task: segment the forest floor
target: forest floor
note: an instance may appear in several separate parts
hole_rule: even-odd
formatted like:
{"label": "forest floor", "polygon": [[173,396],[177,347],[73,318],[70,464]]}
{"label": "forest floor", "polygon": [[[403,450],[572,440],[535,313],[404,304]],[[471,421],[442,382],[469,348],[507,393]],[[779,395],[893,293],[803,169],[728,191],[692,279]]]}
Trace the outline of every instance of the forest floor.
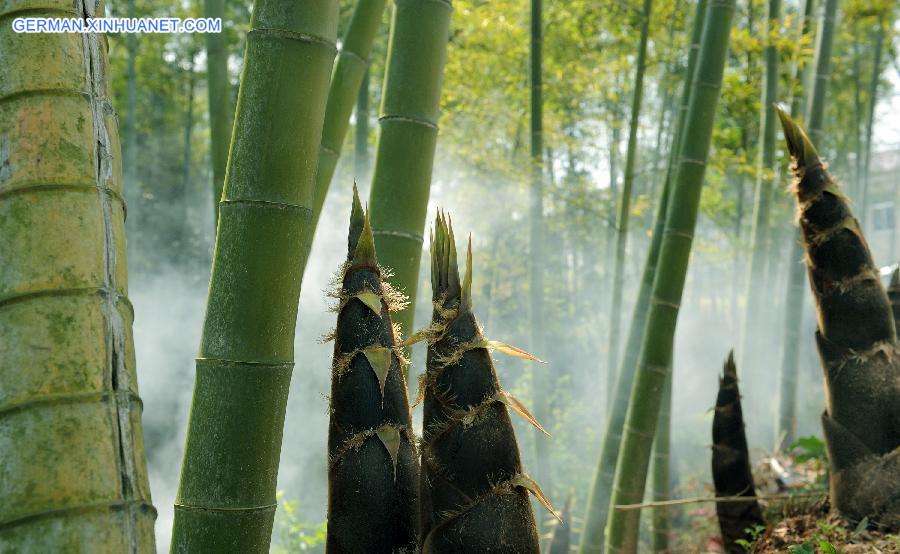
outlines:
{"label": "forest floor", "polygon": [[754,554],[771,554],[788,552],[792,554],[900,554],[900,535],[886,535],[875,530],[868,529],[865,521],[856,526],[851,525],[837,516],[827,513],[825,505],[820,510],[788,518],[769,527],[758,540],[750,552]]}
{"label": "forest floor", "polygon": [[[780,499],[762,504],[767,526],[758,528],[746,547],[748,554],[900,554],[900,534],[886,534],[879,531],[867,521],[854,525],[831,513],[827,497],[827,463],[824,453],[824,444],[812,437],[804,437],[792,446],[787,453],[762,452],[753,469],[757,495]],[[719,533],[714,506],[708,504],[685,510],[679,519],[686,532],[675,533],[672,552],[703,554],[723,553],[724,549]],[[686,484],[687,495],[710,496],[713,492],[708,484],[699,485],[701,478]],[[784,494],[793,495],[790,500],[782,500]]]}

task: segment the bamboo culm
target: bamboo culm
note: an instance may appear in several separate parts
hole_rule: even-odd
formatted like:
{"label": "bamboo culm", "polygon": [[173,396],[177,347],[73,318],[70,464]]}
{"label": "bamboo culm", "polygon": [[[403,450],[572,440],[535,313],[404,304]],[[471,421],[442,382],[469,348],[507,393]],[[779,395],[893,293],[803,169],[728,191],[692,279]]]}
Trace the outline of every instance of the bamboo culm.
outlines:
{"label": "bamboo culm", "polygon": [[[682,298],[709,150],[727,54],[735,0],[710,0],[703,33],[677,165],[670,195],[668,210],[652,292],[648,316],[617,463],[615,481],[610,506],[639,502],[643,498],[652,443],[658,419],[662,392],[671,366],[673,342],[679,306]],[[626,512],[610,509],[608,514],[605,551],[610,554],[637,552],[640,512]]]}
{"label": "bamboo culm", "polygon": [[329,554],[375,552],[413,552],[418,544],[418,482],[419,468],[405,379],[401,367],[404,363],[390,315],[391,311],[403,307],[403,298],[382,281],[382,269],[378,266],[370,224],[354,188],[354,198],[348,242],[348,257],[340,272],[340,283],[334,293],[338,314],[334,337],[328,445],[329,457],[328,519],[326,549]]}
{"label": "bamboo culm", "polygon": [[757,363],[756,355],[766,350],[762,348],[767,328],[760,316],[763,310],[756,309],[761,303],[762,295],[769,289],[767,281],[767,266],[771,260],[770,216],[773,192],[775,186],[773,169],[775,165],[776,118],[774,105],[778,100],[778,82],[780,77],[778,64],[779,56],[777,45],[781,6],[781,0],[768,0],[768,16],[765,29],[766,47],[764,52],[766,64],[765,81],[762,98],[762,121],[760,127],[760,153],[757,169],[751,237],[751,258],[745,293],[746,303],[741,334],[739,357],[744,367],[754,367]]}
{"label": "bamboo culm", "polygon": [[[224,186],[225,174],[233,121],[233,111],[231,105],[231,87],[228,71],[228,52],[224,33],[205,33],[207,61],[207,87],[210,133],[210,155],[212,170],[213,187],[214,223],[218,221],[218,212]],[[225,0],[203,0],[204,17],[225,19]]]}
{"label": "bamboo culm", "polygon": [[330,81],[316,171],[310,228],[311,232],[307,234],[301,258],[302,270],[306,267],[320,216],[329,190],[349,125],[350,117],[368,71],[369,60],[374,39],[380,25],[387,0],[357,0],[351,19],[341,41],[341,48],[336,59]]}
{"label": "bamboo culm", "polygon": [[[650,293],[656,271],[657,262],[667,211],[674,156],[674,152],[670,152],[670,159],[655,218],[654,228],[643,271],[638,295],[633,312],[624,354],[616,382],[612,405],[609,409],[600,457],[594,474],[585,517],[585,526],[579,547],[581,554],[598,554],[603,552],[604,531],[614,475],[630,392],[637,366],[638,356],[650,300]],[[700,0],[697,5],[683,89],[673,135],[672,151],[677,149],[683,129],[685,115],[690,99],[691,84],[696,66],[697,55],[707,8],[707,0]]]}
{"label": "bamboo culm", "polygon": [[635,69],[634,88],[632,98],[628,140],[626,154],[623,183],[618,206],[618,215],[615,226],[616,242],[613,276],[607,358],[608,384],[613,389],[619,361],[621,312],[624,280],[625,261],[636,159],[641,106],[643,97],[643,84],[646,65],[647,48],[653,4],[653,0],[644,0],[640,18],[640,36]]}
{"label": "bamboo culm", "polygon": [[[652,481],[652,497],[654,501],[665,501],[670,499],[671,432],[672,378],[671,373],[665,384],[660,411],[658,426],[653,446]],[[651,525],[650,548],[651,552],[662,553],[669,553],[669,536],[671,523],[670,514],[665,510],[657,510],[652,513]]]}
{"label": "bamboo culm", "polygon": [[395,314],[394,320],[408,333],[413,327],[413,323],[424,230],[437,137],[440,100],[452,8],[449,0],[420,1],[416,0],[395,0],[392,18],[379,120],[380,132],[376,148],[375,163],[369,202],[371,222],[381,263],[393,270],[394,276],[387,281],[409,297],[410,307]]}
{"label": "bamboo culm", "polygon": [[[542,30],[542,0],[531,0],[530,41],[530,136],[531,182],[529,188],[529,311],[531,326],[531,349],[543,350],[544,293],[544,247],[543,194],[544,184],[542,54],[543,39]],[[535,397],[535,414],[538,419],[547,423],[550,417],[550,399],[553,395],[556,384],[550,372],[534,370],[533,380],[543,393]],[[536,440],[534,444],[538,478],[552,491],[553,480],[547,441]]]}
{"label": "bamboo culm", "polygon": [[153,525],[157,513],[151,503],[141,424],[142,403],[139,396],[132,330],[134,311],[128,295],[122,165],[117,116],[112,107],[106,37],[98,34],[38,34],[13,32],[14,18],[35,16],[88,19],[104,17],[103,3],[75,1],[63,3],[34,0],[3,5],[0,31],[0,261],[0,439],[0,552],[156,552]]}
{"label": "bamboo culm", "polygon": [[253,8],[217,233],[206,314],[202,335],[180,483],[176,499],[171,551],[175,553],[214,552],[268,553],[276,504],[275,493],[286,404],[294,357],[294,338],[300,287],[302,246],[310,230],[314,180],[330,73],[335,53],[338,5],[335,0],[305,3],[282,0],[256,0]]}

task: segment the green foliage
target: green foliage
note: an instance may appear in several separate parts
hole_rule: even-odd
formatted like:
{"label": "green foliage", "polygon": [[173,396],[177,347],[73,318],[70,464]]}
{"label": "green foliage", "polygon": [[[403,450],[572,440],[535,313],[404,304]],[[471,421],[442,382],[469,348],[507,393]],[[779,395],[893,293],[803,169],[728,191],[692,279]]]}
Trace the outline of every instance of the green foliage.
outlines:
{"label": "green foliage", "polygon": [[789,448],[793,453],[793,457],[800,462],[806,462],[812,460],[817,460],[824,464],[827,463],[826,451],[824,442],[816,436],[811,436],[800,437],[791,443]]}
{"label": "green foliage", "polygon": [[738,545],[742,546],[745,550],[750,551],[754,548],[759,538],[766,529],[765,526],[758,524],[744,530],[749,537],[749,540],[741,538],[735,541]]}
{"label": "green foliage", "polygon": [[826,540],[814,539],[813,540],[804,542],[798,545],[791,545],[787,547],[789,554],[838,554],[838,551],[832,543]]}
{"label": "green foliage", "polygon": [[301,521],[298,514],[299,501],[285,499],[284,491],[278,491],[276,498],[280,507],[276,521],[276,527],[275,532],[277,543],[272,549],[273,554],[290,554],[298,552],[323,553],[325,545],[327,522],[311,523]]}

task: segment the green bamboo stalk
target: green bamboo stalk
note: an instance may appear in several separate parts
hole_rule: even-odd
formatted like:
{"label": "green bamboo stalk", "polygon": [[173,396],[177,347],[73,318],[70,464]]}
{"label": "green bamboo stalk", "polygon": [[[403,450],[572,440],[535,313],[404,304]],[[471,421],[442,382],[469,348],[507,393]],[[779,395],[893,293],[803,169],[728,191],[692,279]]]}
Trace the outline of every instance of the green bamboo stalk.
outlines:
{"label": "green bamboo stalk", "polygon": [[268,552],[275,509],[275,491],[285,409],[294,356],[293,347],[301,273],[299,262],[312,210],[315,163],[318,154],[329,76],[335,51],[338,5],[335,0],[300,4],[287,0],[257,0],[254,4],[220,214],[207,307],[173,527],[171,552]]}
{"label": "green bamboo stalk", "polygon": [[[794,82],[801,86],[801,92],[793,94],[791,105],[791,114],[799,114],[804,112],[806,108],[806,98],[802,92],[806,88],[812,77],[812,71],[815,66],[815,62],[811,64],[807,63],[802,66],[798,63],[794,65],[792,75]],[[804,10],[800,26],[798,41],[803,44],[814,28],[812,24],[815,12],[815,0],[806,0],[804,3]]]}
{"label": "green bamboo stalk", "polygon": [[[656,273],[654,279],[648,316],[617,463],[615,481],[610,506],[638,503],[643,498],[651,448],[656,428],[663,386],[669,373],[676,322],[685,281],[716,110],[728,49],[732,18],[735,7],[735,0],[710,0],[702,38],[676,171],[674,177]],[[609,509],[605,551],[611,554],[637,552],[640,512]]]}
{"label": "green bamboo stalk", "polygon": [[370,73],[368,70],[364,73],[363,79],[360,85],[356,105],[355,115],[354,158],[354,167],[355,179],[362,181],[368,177],[369,165],[369,150],[368,146],[369,128],[369,99],[370,93],[369,89]]}
{"label": "green bamboo stalk", "polygon": [[[779,406],[777,431],[783,445],[790,445],[795,438],[796,426],[796,408],[799,350],[805,293],[804,288],[804,275],[803,252],[799,230],[792,233],[793,243],[790,250],[787,299],[785,303],[784,334],[781,365]],[[814,136],[822,137],[826,93],[831,71],[831,54],[834,30],[834,12],[827,11],[837,9],[835,5],[826,7],[825,18],[819,28],[814,64],[816,76],[808,99],[804,102],[794,102],[792,107],[798,109],[805,104],[808,108],[806,119]],[[807,10],[811,10],[812,0],[808,0]]]}
{"label": "green bamboo stalk", "polygon": [[[228,71],[228,51],[224,31],[220,33],[205,33],[207,61],[207,85],[210,138],[210,154],[212,170],[213,188],[214,226],[218,223],[219,203],[222,198],[233,122],[233,110],[231,104],[231,87]],[[225,19],[225,0],[203,0],[203,9],[204,17]]]}
{"label": "green bamboo stalk", "polygon": [[439,213],[431,243],[433,302],[435,306],[431,325],[425,333],[428,342],[427,369],[420,388],[424,391],[421,494],[422,510],[422,551],[436,554],[455,552],[496,552],[539,553],[538,533],[528,497],[529,490],[549,509],[549,505],[537,484],[523,472],[516,439],[507,406],[543,430],[519,401],[501,388],[488,348],[508,350],[508,346],[486,340],[472,310],[472,256],[470,239],[464,278],[460,283],[454,236],[448,220]]}
{"label": "green bamboo stalk", "polygon": [[141,426],[142,403],[138,395],[132,330],[133,309],[127,295],[127,269],[122,182],[122,160],[116,114],[111,105],[106,39],[98,34],[32,34],[13,31],[14,19],[33,16],[86,19],[104,16],[102,3],[29,0],[0,6],[0,261],[0,417],[0,552],[155,552],[153,525],[156,514],[151,502]]}
{"label": "green bamboo stalk", "polygon": [[[653,446],[653,460],[651,473],[652,479],[652,501],[662,501],[670,499],[670,470],[671,428],[672,378],[671,373],[665,383],[660,409],[658,425]],[[651,523],[650,548],[651,552],[666,553],[670,550],[669,544],[670,522],[669,511],[663,510],[653,510]]]}
{"label": "green bamboo stalk", "polygon": [[732,498],[736,496],[745,496],[753,499],[746,502],[716,502],[717,517],[726,554],[744,554],[746,550],[739,541],[750,541],[752,529],[765,525],[760,506],[757,500],[746,435],[736,368],[733,353],[729,353],[719,384],[712,427],[713,441],[711,463],[716,497]]}
{"label": "green bamboo stalk", "polygon": [[[601,453],[594,475],[585,518],[585,528],[582,534],[579,549],[582,554],[598,554],[603,552],[604,533],[616,462],[619,450],[628,401],[637,365],[640,347],[650,301],[650,293],[656,271],[658,257],[667,212],[674,156],[674,152],[670,152],[670,160],[655,219],[654,228],[643,271],[638,295],[633,312],[624,354],[618,375],[612,405],[608,410]],[[699,0],[697,4],[683,89],[677,116],[672,146],[672,151],[677,150],[683,131],[686,111],[690,100],[691,88],[707,8],[709,0]]]}
{"label": "green bamboo stalk", "polygon": [[751,235],[751,257],[745,292],[746,303],[741,331],[741,342],[739,354],[743,367],[754,367],[761,349],[765,326],[759,315],[764,311],[758,309],[762,302],[762,297],[768,289],[767,266],[770,260],[770,206],[775,185],[774,176],[775,161],[776,119],[774,106],[778,99],[778,82],[780,78],[778,63],[779,53],[776,42],[780,19],[781,0],[768,0],[768,16],[765,27],[766,45],[764,53],[766,63],[765,80],[762,98],[762,117],[759,140],[762,146],[758,160]]}
{"label": "green bamboo stalk", "polygon": [[452,7],[449,0],[396,0],[392,18],[379,121],[380,133],[376,149],[375,163],[369,203],[371,220],[381,262],[396,273],[388,282],[409,297],[410,307],[397,313],[393,320],[408,332],[412,329],[425,222],[438,129],[439,107]]}
{"label": "green bamboo stalk", "polygon": [[[538,351],[543,350],[544,330],[544,243],[543,200],[544,177],[543,142],[542,50],[543,43],[542,28],[542,0],[531,0],[530,41],[530,140],[531,180],[529,190],[529,295],[531,338],[531,348]],[[550,417],[550,398],[554,395],[555,383],[552,373],[538,370],[533,371],[535,414],[540,421],[548,422]],[[553,474],[550,459],[549,446],[546,441],[536,440],[534,444],[538,478],[543,481],[548,490],[553,490]]]}
{"label": "green bamboo stalk", "polygon": [[620,338],[620,329],[624,276],[624,270],[634,177],[641,107],[643,95],[643,83],[646,64],[646,57],[653,0],[644,0],[640,18],[640,38],[637,54],[626,157],[624,171],[624,178],[618,208],[618,217],[616,223],[616,243],[612,289],[607,365],[609,389],[614,389],[619,360]]}
{"label": "green bamboo stalk", "polygon": [[861,206],[863,228],[865,228],[868,216],[869,198],[869,184],[871,172],[871,158],[875,108],[877,104],[881,70],[881,61],[885,35],[884,22],[879,19],[878,26],[878,31],[876,32],[872,74],[870,82],[868,110],[866,123],[865,152]]}
{"label": "green bamboo stalk", "polygon": [[825,377],[826,407],[822,420],[829,463],[830,498],[833,507],[853,523],[864,518],[890,529],[900,528],[900,502],[896,494],[896,484],[900,478],[900,391],[900,363],[897,350],[897,337],[892,308],[860,227],[839,187],[826,169],[813,144],[800,127],[779,110],[789,152],[793,160],[794,183],[810,283],[816,304],[818,325],[816,337]]}
{"label": "green bamboo stalk", "polygon": [[349,124],[349,120],[356,100],[359,95],[364,77],[367,73],[372,46],[387,0],[357,0],[349,25],[342,39],[340,51],[337,56],[330,83],[316,173],[310,231],[304,243],[300,267],[305,270],[320,215],[332,180]]}
{"label": "green bamboo stalk", "polygon": [[341,285],[333,295],[338,300],[330,402],[328,520],[326,549],[329,554],[373,552],[413,552],[418,544],[418,462],[405,379],[401,367],[403,360],[389,313],[403,306],[403,298],[383,283],[375,252],[371,228],[355,188],[348,243],[348,257],[341,269]]}
{"label": "green bamboo stalk", "polygon": [[[137,168],[137,127],[136,123],[137,117],[137,77],[136,66],[138,45],[137,44],[137,33],[128,33],[126,37],[127,60],[126,64],[126,104],[127,116],[124,121],[123,132],[125,143],[123,150],[123,158],[124,162],[123,173],[124,184],[129,187],[134,185],[135,172]],[[128,18],[136,18],[135,0],[126,0],[126,13]]]}

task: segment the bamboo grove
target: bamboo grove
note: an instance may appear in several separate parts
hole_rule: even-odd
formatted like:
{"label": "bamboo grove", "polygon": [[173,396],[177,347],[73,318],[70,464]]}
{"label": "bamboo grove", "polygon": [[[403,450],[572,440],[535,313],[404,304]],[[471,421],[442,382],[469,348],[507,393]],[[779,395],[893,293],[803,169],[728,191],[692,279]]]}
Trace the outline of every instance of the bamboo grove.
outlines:
{"label": "bamboo grove", "polygon": [[[368,0],[159,2],[14,0],[0,4],[0,552],[357,553],[734,553],[900,551],[900,251],[895,207],[900,200],[900,122],[895,114],[898,4],[892,0],[623,0],[575,1]],[[101,17],[211,19],[222,27],[207,33],[29,32],[37,17],[85,22]]]}

